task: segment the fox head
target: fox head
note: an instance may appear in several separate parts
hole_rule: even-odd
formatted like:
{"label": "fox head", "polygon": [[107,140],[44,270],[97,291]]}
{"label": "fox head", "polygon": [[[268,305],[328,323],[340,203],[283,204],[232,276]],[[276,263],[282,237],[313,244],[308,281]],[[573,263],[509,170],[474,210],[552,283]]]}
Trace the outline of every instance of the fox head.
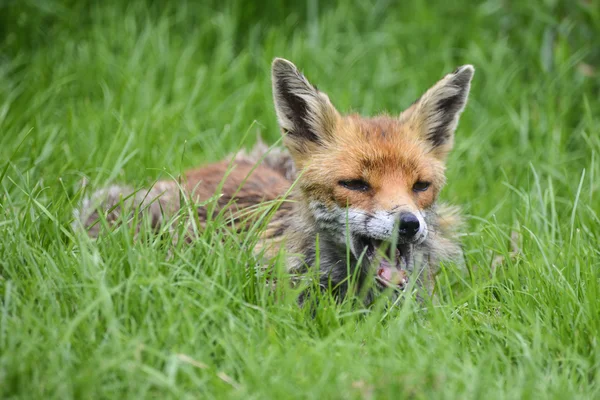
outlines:
{"label": "fox head", "polygon": [[272,63],[272,80],[275,109],[284,138],[284,144],[288,149],[300,174],[297,183],[302,199],[306,203],[322,237],[335,238],[340,246],[348,245],[355,259],[367,259],[377,278],[387,284],[397,284],[398,271],[408,267],[412,248],[424,242],[430,232],[426,217],[445,182],[445,164],[447,156],[453,145],[454,135],[460,115],[466,104],[474,71],[471,65],[462,66],[444,77],[428,90],[405,111],[395,116],[385,115],[367,118],[356,115],[341,115],[333,105],[327,95],[313,86],[291,62],[278,58]]}

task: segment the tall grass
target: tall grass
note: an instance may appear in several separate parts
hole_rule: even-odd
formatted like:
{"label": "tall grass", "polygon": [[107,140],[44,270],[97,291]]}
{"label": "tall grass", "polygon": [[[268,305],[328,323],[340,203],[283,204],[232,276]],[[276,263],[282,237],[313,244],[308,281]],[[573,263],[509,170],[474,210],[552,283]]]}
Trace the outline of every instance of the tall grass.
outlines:
{"label": "tall grass", "polygon": [[[7,398],[486,398],[592,398],[600,396],[600,250],[599,152],[600,100],[600,4],[596,1],[488,1],[480,2],[408,1],[288,2],[274,0],[253,4],[246,2],[84,2],[48,0],[0,4],[0,397]],[[477,67],[471,97],[459,127],[442,198],[462,206],[469,218],[464,241],[468,264],[467,275],[445,267],[438,280],[438,300],[424,310],[409,300],[397,309],[355,309],[324,300],[314,316],[295,305],[293,289],[272,293],[249,250],[255,236],[235,233],[216,217],[190,246],[171,246],[170,232],[136,239],[126,227],[93,241],[70,230],[84,178],[93,187],[121,181],[139,187],[251,145],[258,133],[271,144],[278,139],[269,83],[269,63],[275,55],[292,59],[341,111],[370,115],[380,112],[399,113],[444,74],[467,62]]]}

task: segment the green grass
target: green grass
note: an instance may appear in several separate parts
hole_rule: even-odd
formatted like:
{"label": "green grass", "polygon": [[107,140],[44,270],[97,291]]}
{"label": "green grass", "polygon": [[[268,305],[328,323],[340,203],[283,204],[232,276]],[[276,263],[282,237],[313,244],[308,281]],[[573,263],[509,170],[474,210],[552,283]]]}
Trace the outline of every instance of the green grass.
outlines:
{"label": "green grass", "polygon": [[[600,132],[600,4],[596,0],[451,2],[423,0],[396,3],[387,1],[305,2],[182,2],[175,3],[42,1],[0,3],[0,398],[475,398],[598,398],[600,394]],[[445,268],[439,279],[439,303],[424,311],[410,301],[388,313],[378,308],[368,311],[324,303],[313,318],[295,305],[292,291],[280,287],[276,295],[267,290],[249,250],[253,236],[231,234],[217,218],[191,247],[178,247],[171,258],[163,236],[134,241],[128,229],[121,229],[94,242],[71,231],[72,213],[81,197],[80,184],[85,176],[94,188],[110,182],[127,182],[139,187],[253,144],[257,132],[272,144],[278,137],[269,83],[270,60],[277,55],[293,60],[344,111],[399,113],[445,73],[466,62],[477,67],[469,104],[460,124],[442,198],[462,206],[469,217],[464,242],[469,267],[466,276]],[[512,232],[517,232],[519,255],[510,258]]]}

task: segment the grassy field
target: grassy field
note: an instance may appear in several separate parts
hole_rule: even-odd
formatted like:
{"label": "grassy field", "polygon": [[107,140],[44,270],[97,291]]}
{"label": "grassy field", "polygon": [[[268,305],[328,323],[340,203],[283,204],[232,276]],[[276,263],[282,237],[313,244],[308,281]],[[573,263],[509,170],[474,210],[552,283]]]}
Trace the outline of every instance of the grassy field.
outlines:
{"label": "grassy field", "polygon": [[[491,0],[476,2],[418,0],[396,4],[390,1],[300,2],[269,0],[262,2],[126,2],[40,1],[0,2],[0,398],[368,398],[599,398],[600,392],[600,3],[594,0],[542,1]],[[436,80],[459,65],[470,63],[477,67],[469,104],[460,124],[442,198],[462,206],[469,218],[464,241],[469,266],[467,275],[445,268],[439,278],[439,301],[425,310],[409,300],[400,308],[360,310],[325,302],[313,318],[294,304],[294,291],[280,288],[277,296],[267,290],[250,254],[252,235],[236,235],[214,220],[191,247],[178,247],[171,258],[165,236],[134,241],[130,231],[122,228],[93,241],[72,231],[73,210],[82,197],[81,182],[85,177],[93,188],[112,182],[126,182],[139,187],[253,144],[257,133],[273,144],[279,136],[272,104],[268,67],[275,55],[293,60],[342,111],[399,113]]]}

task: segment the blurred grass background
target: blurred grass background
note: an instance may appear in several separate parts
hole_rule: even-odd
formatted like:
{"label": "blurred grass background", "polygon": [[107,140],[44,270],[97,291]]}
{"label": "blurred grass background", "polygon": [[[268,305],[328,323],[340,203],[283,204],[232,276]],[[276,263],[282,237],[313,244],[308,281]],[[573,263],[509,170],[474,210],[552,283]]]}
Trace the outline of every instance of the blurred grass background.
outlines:
{"label": "blurred grass background", "polygon": [[[317,398],[460,398],[597,397],[600,360],[599,220],[600,3],[596,1],[393,1],[301,2],[274,0],[261,2],[53,1],[0,1],[0,395],[4,398],[92,397]],[[290,301],[276,302],[247,269],[255,263],[237,235],[219,233],[217,220],[196,244],[169,260],[160,239],[139,244],[124,230],[93,243],[73,235],[69,227],[83,177],[96,187],[111,182],[127,182],[139,186],[252,145],[258,133],[271,144],[279,137],[270,95],[269,66],[275,55],[293,60],[342,112],[399,113],[444,74],[465,63],[474,64],[476,73],[467,110],[461,120],[442,198],[462,206],[470,218],[464,242],[469,261],[469,276],[463,277],[449,270],[440,277],[440,305],[423,313],[410,304],[393,313],[352,311],[331,305],[311,320]],[[517,232],[520,256],[509,258],[511,232]],[[492,263],[498,255],[506,257],[502,264]]]}

